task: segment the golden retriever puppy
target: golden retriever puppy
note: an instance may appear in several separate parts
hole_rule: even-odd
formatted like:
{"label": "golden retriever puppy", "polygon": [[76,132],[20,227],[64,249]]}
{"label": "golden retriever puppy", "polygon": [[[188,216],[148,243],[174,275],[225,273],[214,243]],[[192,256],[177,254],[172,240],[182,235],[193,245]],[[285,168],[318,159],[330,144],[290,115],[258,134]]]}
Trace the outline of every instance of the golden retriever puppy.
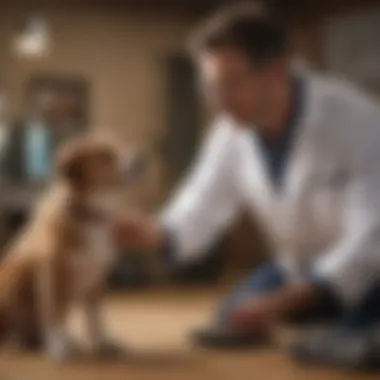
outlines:
{"label": "golden retriever puppy", "polygon": [[117,348],[108,342],[100,320],[99,311],[106,275],[115,258],[115,249],[112,231],[114,221],[123,209],[123,182],[135,169],[137,161],[132,158],[127,159],[115,145],[103,139],[84,137],[69,142],[58,152],[56,165],[57,177],[38,203],[29,222],[10,247],[0,265],[0,327],[2,335],[15,334],[23,343],[34,344],[41,343],[48,356],[58,360],[64,360],[73,356],[77,350],[77,346],[67,334],[65,324],[67,314],[74,302],[79,302],[84,309],[91,347],[94,354],[117,354]]}

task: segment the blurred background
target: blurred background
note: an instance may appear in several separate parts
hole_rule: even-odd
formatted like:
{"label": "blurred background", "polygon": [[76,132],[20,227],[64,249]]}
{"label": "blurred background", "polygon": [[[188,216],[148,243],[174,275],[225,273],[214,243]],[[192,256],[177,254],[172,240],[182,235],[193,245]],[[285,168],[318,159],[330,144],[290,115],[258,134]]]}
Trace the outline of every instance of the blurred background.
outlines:
{"label": "blurred background", "polygon": [[[160,209],[192,161],[212,114],[205,104],[199,91],[195,67],[186,52],[186,42],[189,33],[197,23],[219,7],[237,0],[5,0],[0,2],[0,246],[4,247],[27,220],[36,198],[50,177],[55,149],[62,142],[78,133],[95,130],[114,133],[127,144],[146,153],[146,172],[134,191],[138,196],[132,200],[149,213]],[[191,329],[209,320],[212,309],[226,286],[260,263],[269,250],[265,237],[254,222],[243,214],[239,220],[208,253],[203,261],[176,274],[169,281],[161,275],[160,266],[135,251],[123,256],[109,279],[114,287],[126,289],[148,289],[147,293],[133,291],[107,301],[108,328],[116,338],[125,337],[126,344],[143,349],[155,347],[161,352],[168,346],[178,356],[188,342],[187,335]],[[380,96],[380,0],[264,0],[285,23],[291,35],[295,59],[321,70],[344,76]],[[249,354],[222,356],[205,353],[199,366],[190,358],[158,363],[146,357],[125,367],[115,364],[89,369],[75,366],[55,372],[49,367],[40,367],[34,359],[19,360],[16,355],[1,358],[0,377],[10,379],[72,378],[95,379],[99,378],[178,379],[212,378],[227,379],[260,377],[285,380],[322,379],[359,379],[355,374],[338,376],[335,372],[297,369],[280,354],[264,352],[253,357]],[[363,379],[379,379],[377,375]]]}
{"label": "blurred background", "polygon": [[[196,73],[185,48],[188,34],[197,22],[227,1],[217,0],[38,0],[14,0],[0,3],[0,239],[2,247],[26,221],[35,197],[48,179],[55,147],[67,138],[86,130],[105,130],[119,135],[126,143],[145,150],[149,164],[138,190],[140,206],[149,211],[158,210],[188,167],[212,115],[205,106],[198,91]],[[376,93],[380,93],[380,0],[267,0],[283,20],[291,33],[295,58],[317,68],[347,76]],[[266,255],[266,241],[254,223],[243,217],[221,240],[203,262],[177,275],[174,280],[189,283],[215,283],[238,276]],[[152,272],[139,256],[130,255],[114,274],[114,283],[118,285],[145,285],[152,282]]]}

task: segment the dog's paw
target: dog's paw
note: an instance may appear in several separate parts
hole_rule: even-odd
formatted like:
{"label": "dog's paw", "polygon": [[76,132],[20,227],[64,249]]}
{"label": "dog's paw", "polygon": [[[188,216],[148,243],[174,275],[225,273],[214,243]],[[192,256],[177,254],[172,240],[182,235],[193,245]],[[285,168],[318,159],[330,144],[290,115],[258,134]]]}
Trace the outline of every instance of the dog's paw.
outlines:
{"label": "dog's paw", "polygon": [[72,361],[76,359],[81,356],[82,352],[76,344],[70,339],[64,335],[56,335],[51,337],[47,342],[46,346],[46,350],[47,356],[51,359],[56,362],[63,363]]}

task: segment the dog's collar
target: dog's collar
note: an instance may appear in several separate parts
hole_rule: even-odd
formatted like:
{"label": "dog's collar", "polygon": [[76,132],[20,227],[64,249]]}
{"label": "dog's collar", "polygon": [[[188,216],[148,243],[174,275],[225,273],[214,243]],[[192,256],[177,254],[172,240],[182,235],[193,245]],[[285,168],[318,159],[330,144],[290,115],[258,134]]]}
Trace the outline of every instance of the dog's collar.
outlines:
{"label": "dog's collar", "polygon": [[93,223],[97,224],[106,222],[108,219],[106,213],[96,209],[93,207],[80,203],[72,202],[70,205],[70,211],[74,218],[79,221]]}

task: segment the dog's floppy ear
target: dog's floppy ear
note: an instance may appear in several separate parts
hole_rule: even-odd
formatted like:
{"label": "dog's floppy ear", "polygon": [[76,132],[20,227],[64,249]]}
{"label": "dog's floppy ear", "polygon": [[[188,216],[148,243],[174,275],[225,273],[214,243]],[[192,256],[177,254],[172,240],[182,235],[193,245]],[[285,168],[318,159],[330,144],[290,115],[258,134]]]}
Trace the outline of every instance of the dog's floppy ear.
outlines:
{"label": "dog's floppy ear", "polygon": [[84,181],[84,176],[85,176],[83,164],[83,157],[82,152],[81,145],[79,141],[71,141],[60,149],[57,155],[56,164],[56,171],[59,177],[67,181],[72,185],[77,186],[81,185]]}

